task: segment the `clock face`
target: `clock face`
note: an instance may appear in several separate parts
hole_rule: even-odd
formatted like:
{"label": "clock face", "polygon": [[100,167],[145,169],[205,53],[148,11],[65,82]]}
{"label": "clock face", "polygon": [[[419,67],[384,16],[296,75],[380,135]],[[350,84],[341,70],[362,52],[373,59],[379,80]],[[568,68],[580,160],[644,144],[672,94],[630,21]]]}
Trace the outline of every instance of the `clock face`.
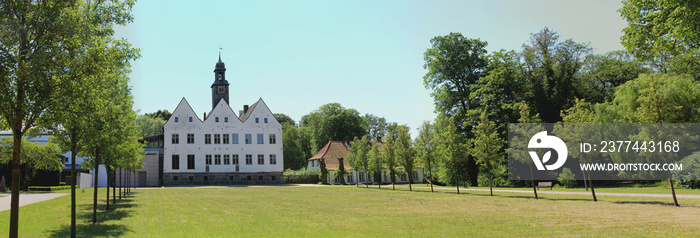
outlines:
{"label": "clock face", "polygon": [[217,94],[224,94],[226,90],[225,86],[217,86]]}

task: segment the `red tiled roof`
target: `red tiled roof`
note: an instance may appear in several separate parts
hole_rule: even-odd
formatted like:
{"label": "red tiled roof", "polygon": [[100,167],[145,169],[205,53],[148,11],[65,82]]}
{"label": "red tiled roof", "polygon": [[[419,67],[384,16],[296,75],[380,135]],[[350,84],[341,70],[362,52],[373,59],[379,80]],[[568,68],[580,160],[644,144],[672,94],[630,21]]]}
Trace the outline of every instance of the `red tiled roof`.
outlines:
{"label": "red tiled roof", "polygon": [[327,170],[337,170],[339,166],[339,162],[338,158],[344,158],[344,166],[347,171],[353,168],[348,164],[347,157],[349,153],[349,149],[346,143],[341,141],[329,141],[318,153],[307,160],[318,160],[322,158],[325,160]]}

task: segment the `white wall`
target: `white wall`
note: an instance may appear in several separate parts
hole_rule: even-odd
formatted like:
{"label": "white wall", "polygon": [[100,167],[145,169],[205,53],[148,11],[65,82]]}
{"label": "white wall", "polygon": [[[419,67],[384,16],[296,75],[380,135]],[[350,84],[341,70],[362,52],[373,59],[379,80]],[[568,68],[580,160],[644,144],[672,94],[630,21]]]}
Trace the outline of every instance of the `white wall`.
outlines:
{"label": "white wall", "polygon": [[[282,126],[275,120],[273,115],[261,99],[258,102],[256,107],[248,110],[253,110],[251,115],[245,122],[241,121],[226,103],[222,100],[210,114],[206,120],[202,122],[184,98],[174,112],[170,119],[164,126],[164,173],[175,172],[206,172],[206,155],[212,155],[212,163],[209,167],[209,172],[282,172],[283,168],[282,135]],[[232,144],[234,138],[229,138],[229,144],[221,144],[214,144],[214,134],[229,135],[238,134],[238,144]],[[236,171],[236,165],[232,163],[227,165],[223,164],[224,155],[230,155],[230,159],[233,160],[233,155],[238,155],[239,171]],[[195,169],[188,169],[187,158],[189,154],[195,155]],[[172,169],[172,155],[179,155],[179,169]],[[193,144],[187,144],[187,134],[194,134],[195,139]],[[172,134],[179,134],[179,144],[172,144]],[[274,134],[276,138],[276,144],[269,144],[269,134]],[[252,144],[245,144],[245,134],[251,134]],[[264,155],[264,164],[259,166],[257,158],[259,154]],[[246,165],[246,154],[252,155],[252,165]],[[221,155],[221,165],[214,164],[215,155]],[[205,144],[205,134],[211,134],[211,144]],[[263,144],[257,144],[257,134],[263,134]],[[270,158],[272,154],[276,155],[276,164],[270,165]],[[255,122],[255,117],[259,119],[258,123]],[[269,123],[263,122],[266,117]],[[194,118],[189,123],[189,117]],[[216,123],[216,117],[220,119]],[[228,122],[224,121],[228,116]],[[178,122],[174,121],[177,116]]]}

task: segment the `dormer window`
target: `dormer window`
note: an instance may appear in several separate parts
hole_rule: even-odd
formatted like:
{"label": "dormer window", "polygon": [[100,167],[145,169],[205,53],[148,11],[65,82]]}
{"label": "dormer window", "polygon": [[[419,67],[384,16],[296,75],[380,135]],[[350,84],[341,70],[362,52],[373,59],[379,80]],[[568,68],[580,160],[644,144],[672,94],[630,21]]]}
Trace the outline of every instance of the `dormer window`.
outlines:
{"label": "dormer window", "polygon": [[178,119],[180,118],[176,117],[174,118],[174,122],[178,122],[179,120]]}
{"label": "dormer window", "polygon": [[219,123],[217,122],[219,122],[219,117],[215,117],[215,122]]}

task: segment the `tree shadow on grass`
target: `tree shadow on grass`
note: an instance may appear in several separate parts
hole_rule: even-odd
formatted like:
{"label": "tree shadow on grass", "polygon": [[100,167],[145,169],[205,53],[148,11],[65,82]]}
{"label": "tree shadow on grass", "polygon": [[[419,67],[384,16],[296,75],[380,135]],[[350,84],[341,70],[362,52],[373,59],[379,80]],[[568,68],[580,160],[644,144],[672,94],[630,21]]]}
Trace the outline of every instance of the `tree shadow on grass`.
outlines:
{"label": "tree shadow on grass", "polygon": [[622,204],[632,204],[651,205],[655,205],[670,206],[674,206],[672,205],[674,204],[665,202],[657,201],[611,201],[611,203]]}
{"label": "tree shadow on grass", "polygon": [[[106,200],[102,199],[98,200],[97,211],[97,219],[98,223],[92,225],[93,211],[93,203],[82,204],[77,207],[77,212],[76,237],[114,237],[121,236],[131,231],[126,225],[116,224],[104,224],[109,221],[118,221],[130,216],[131,216],[132,208],[139,206],[133,203],[133,199],[134,195],[131,194],[126,196],[122,196],[121,200],[117,199],[116,203],[112,204],[110,198],[110,209],[106,211]],[[70,225],[66,226],[62,226],[56,230],[50,231],[49,236],[52,237],[70,237]]]}

